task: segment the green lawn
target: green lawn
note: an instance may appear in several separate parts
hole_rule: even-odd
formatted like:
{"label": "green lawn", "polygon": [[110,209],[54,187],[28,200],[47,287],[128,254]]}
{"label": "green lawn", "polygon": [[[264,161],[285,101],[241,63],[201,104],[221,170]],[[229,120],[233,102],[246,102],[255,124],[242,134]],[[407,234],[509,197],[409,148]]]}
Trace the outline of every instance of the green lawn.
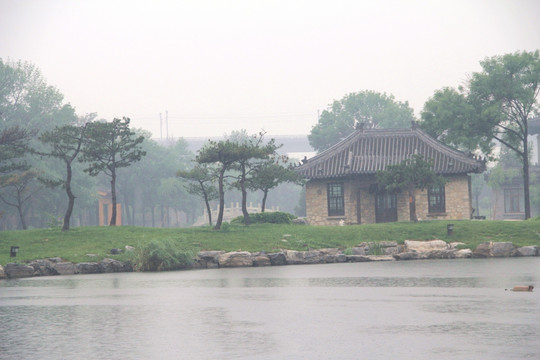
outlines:
{"label": "green lawn", "polygon": [[[18,262],[53,257],[59,257],[73,262],[98,261],[105,257],[112,257],[122,260],[128,259],[128,254],[110,256],[109,252],[113,248],[124,249],[125,245],[141,247],[153,240],[171,240],[179,250],[195,254],[201,250],[218,250],[233,251],[237,250],[274,252],[283,249],[307,250],[330,247],[344,249],[352,247],[362,242],[373,241],[395,240],[401,243],[405,240],[423,240],[440,239],[446,241],[457,241],[465,243],[465,247],[473,249],[480,243],[488,241],[500,242],[509,241],[517,246],[532,245],[540,245],[540,221],[536,220],[526,221],[454,221],[454,231],[452,236],[447,235],[447,221],[434,221],[414,223],[396,223],[344,226],[340,227],[293,225],[257,224],[249,226],[230,225],[227,231],[215,231],[208,227],[168,229],[135,227],[82,227],[63,232],[58,229],[40,229],[20,231],[0,231],[0,264],[4,265],[14,260]],[[11,246],[19,246],[19,255],[14,259],[9,256]],[[91,258],[85,254],[97,254]]]}

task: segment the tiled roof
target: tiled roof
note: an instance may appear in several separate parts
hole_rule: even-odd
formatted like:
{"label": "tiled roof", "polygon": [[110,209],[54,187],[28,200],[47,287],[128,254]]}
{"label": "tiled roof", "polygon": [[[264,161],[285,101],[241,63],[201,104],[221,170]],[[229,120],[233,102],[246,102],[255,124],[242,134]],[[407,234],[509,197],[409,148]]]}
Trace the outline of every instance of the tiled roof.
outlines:
{"label": "tiled roof", "polygon": [[361,129],[357,130],[337,144],[310,159],[305,163],[294,169],[306,179],[345,177],[350,175],[373,174],[380,170],[384,170],[387,165],[399,164],[404,160],[409,158],[414,154],[421,154],[426,159],[432,159],[435,172],[442,175],[477,173],[485,171],[485,162],[467,155],[460,151],[451,148],[432,138],[415,126],[409,129]]}

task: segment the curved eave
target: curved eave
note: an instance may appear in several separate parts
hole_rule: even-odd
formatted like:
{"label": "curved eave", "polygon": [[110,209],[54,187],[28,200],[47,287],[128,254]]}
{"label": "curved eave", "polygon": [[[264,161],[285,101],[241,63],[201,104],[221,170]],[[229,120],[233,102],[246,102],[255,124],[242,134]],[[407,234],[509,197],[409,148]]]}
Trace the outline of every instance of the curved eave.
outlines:
{"label": "curved eave", "polygon": [[383,171],[389,165],[397,164],[417,153],[422,154],[424,158],[433,160],[434,171],[441,175],[455,175],[481,172],[485,170],[485,162],[469,157],[462,152],[451,148],[440,142],[430,137],[419,129],[395,129],[356,131],[340,142],[323,152],[310,159],[304,164],[295,169],[300,175],[307,179],[339,178],[358,175],[374,175],[379,171]]}

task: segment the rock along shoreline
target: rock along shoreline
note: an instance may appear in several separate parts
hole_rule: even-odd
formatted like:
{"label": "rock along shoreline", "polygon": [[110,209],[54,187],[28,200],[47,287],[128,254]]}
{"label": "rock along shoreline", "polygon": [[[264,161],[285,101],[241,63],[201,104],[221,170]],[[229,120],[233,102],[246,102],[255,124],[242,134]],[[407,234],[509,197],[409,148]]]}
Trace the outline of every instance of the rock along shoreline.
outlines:
{"label": "rock along shoreline", "polygon": [[[198,253],[190,266],[183,269],[206,269],[221,268],[318,264],[356,262],[395,261],[431,259],[497,258],[508,257],[540,256],[539,246],[532,246],[516,247],[510,242],[483,242],[474,251],[469,249],[458,249],[462,243],[447,243],[441,240],[420,241],[406,240],[403,245],[393,241],[365,242],[344,252],[335,248],[302,251],[290,250],[283,250],[275,253],[238,251],[231,252],[219,251],[202,251]],[[119,272],[131,272],[135,270],[130,262],[122,262],[108,257],[98,262],[70,263],[58,257],[54,258],[36,260],[25,263],[9,263],[4,267],[0,265],[0,279],[11,279],[40,276],[110,273]]]}

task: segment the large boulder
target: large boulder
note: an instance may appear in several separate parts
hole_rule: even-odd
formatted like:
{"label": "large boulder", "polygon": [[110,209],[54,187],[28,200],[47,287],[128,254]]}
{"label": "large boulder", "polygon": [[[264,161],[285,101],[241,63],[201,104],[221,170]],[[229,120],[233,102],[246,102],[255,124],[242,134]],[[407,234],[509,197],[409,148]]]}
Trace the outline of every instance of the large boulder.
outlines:
{"label": "large boulder", "polygon": [[268,254],[268,256],[270,260],[272,266],[276,266],[287,265],[287,260],[284,253],[282,252],[277,252],[279,253],[274,253]]}
{"label": "large boulder", "polygon": [[328,254],[324,256],[324,262],[327,263],[342,263],[347,262],[347,257],[345,254],[341,253],[336,253],[338,254]]}
{"label": "large boulder", "polygon": [[5,274],[7,278],[21,278],[34,276],[35,268],[29,265],[16,263],[9,263],[4,267]]}
{"label": "large boulder", "polygon": [[253,266],[270,266],[272,265],[269,257],[268,254],[264,253],[256,253],[252,255],[253,259]]}
{"label": "large boulder", "polygon": [[406,252],[401,252],[397,254],[393,255],[393,257],[397,260],[416,260],[425,258],[426,257],[422,255],[415,251],[408,251]]}
{"label": "large boulder", "polygon": [[492,256],[495,257],[510,257],[515,255],[515,246],[510,242],[496,242],[492,243]]}
{"label": "large boulder", "polygon": [[434,250],[424,253],[427,259],[452,259],[456,258],[456,254],[457,250],[452,249],[450,250]]}
{"label": "large boulder", "polygon": [[202,251],[198,252],[198,257],[204,260],[208,261],[212,261],[216,260],[218,256],[225,253],[224,251]]}
{"label": "large boulder", "polygon": [[320,253],[322,257],[322,261],[325,263],[340,263],[348,261],[346,257],[339,249],[335,248],[324,248],[318,250]]}
{"label": "large boulder", "polygon": [[449,247],[447,243],[441,240],[420,241],[410,240],[405,240],[404,244],[405,246],[405,251],[428,252],[432,251],[436,251],[447,250]]}
{"label": "large boulder", "polygon": [[4,279],[5,277],[5,273],[4,268],[1,264],[0,267],[0,279]]}
{"label": "large boulder", "polygon": [[474,251],[473,250],[472,256],[475,258],[484,258],[491,257],[492,255],[492,242],[483,242],[485,243],[480,243]]}
{"label": "large boulder", "polygon": [[317,264],[325,262],[324,258],[324,254],[320,251],[316,250],[303,251],[289,250],[284,250],[285,257],[288,265],[307,264]]}
{"label": "large boulder", "polygon": [[366,255],[348,255],[346,256],[347,262],[367,262],[371,261],[370,257]]}
{"label": "large boulder", "polygon": [[219,255],[217,260],[218,260],[219,267],[246,267],[253,266],[253,259],[251,253],[244,251],[239,252],[231,252]]}
{"label": "large boulder", "polygon": [[202,268],[218,268],[219,266],[218,261],[218,257],[226,252],[222,251],[200,251],[197,256],[197,260],[195,261],[199,264],[195,266],[199,266]]}
{"label": "large boulder", "polygon": [[511,242],[485,242],[478,245],[476,249],[473,252],[473,257],[479,258],[494,257],[509,257],[518,255],[516,248]]}
{"label": "large boulder", "polygon": [[109,258],[105,258],[99,263],[105,273],[122,272],[129,272],[133,271],[131,264],[126,262],[122,262],[114,259]]}
{"label": "large boulder", "polygon": [[80,263],[76,264],[77,270],[80,274],[90,274],[101,273],[103,272],[103,268],[99,263],[95,262],[82,262],[84,263]]}
{"label": "large boulder", "polygon": [[455,252],[455,257],[458,258],[462,259],[463,258],[471,258],[472,256],[472,250],[470,249],[460,249]]}
{"label": "large boulder", "polygon": [[61,262],[57,262],[52,265],[54,270],[55,270],[58,275],[69,275],[78,274],[76,265],[70,262],[63,261]]}
{"label": "large boulder", "polygon": [[58,273],[56,269],[55,268],[55,263],[47,259],[38,259],[40,260],[35,260],[30,263],[29,265],[33,267],[35,271],[34,272],[34,276],[47,276],[58,275]]}
{"label": "large boulder", "polygon": [[539,252],[539,247],[535,245],[533,246],[527,246],[521,247],[516,249],[516,256],[538,256]]}

